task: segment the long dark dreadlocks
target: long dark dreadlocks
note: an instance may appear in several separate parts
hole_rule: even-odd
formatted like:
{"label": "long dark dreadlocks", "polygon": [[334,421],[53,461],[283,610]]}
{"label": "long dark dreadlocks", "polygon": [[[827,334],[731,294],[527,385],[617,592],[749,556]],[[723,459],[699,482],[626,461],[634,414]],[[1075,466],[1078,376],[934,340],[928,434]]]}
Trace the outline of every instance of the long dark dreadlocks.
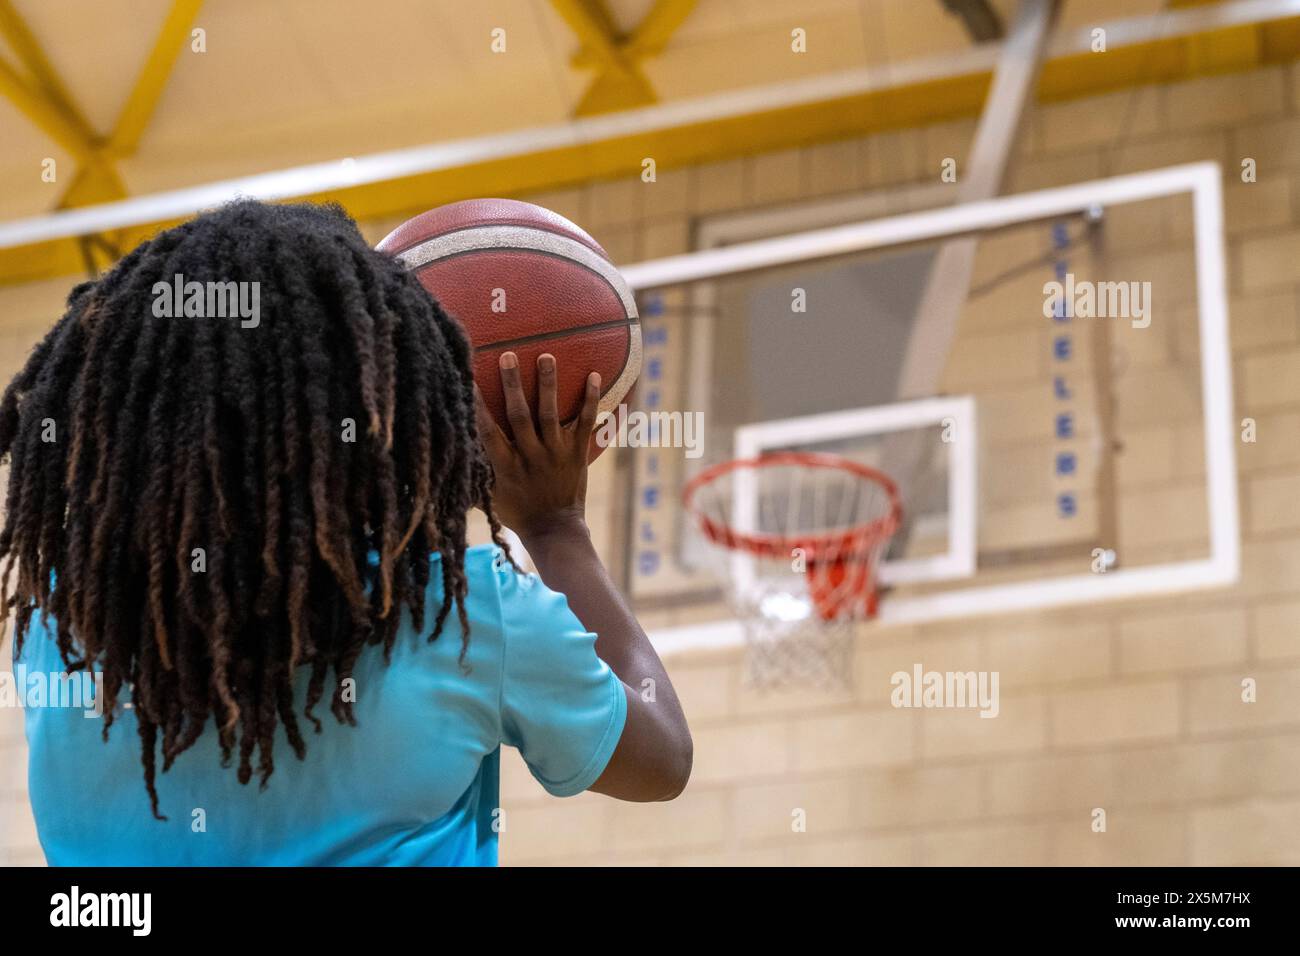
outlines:
{"label": "long dark dreadlocks", "polygon": [[[71,291],[67,312],[35,349],[0,401],[0,458],[10,457],[11,469],[0,549],[3,616],[13,611],[18,649],[37,610],[53,618],[64,666],[102,668],[106,740],[125,685],[138,722],[144,778],[154,815],[159,816],[155,778],[159,736],[164,773],[214,720],[226,767],[238,751],[237,779],[250,781],[255,751],[262,787],[271,776],[277,723],[300,759],[307,749],[294,708],[292,681],[298,665],[311,667],[304,716],[320,731],[313,709],[322,699],[330,670],[341,685],[365,647],[379,644],[390,655],[403,606],[420,628],[434,551],[439,555],[444,596],[428,639],[435,640],[454,606],[467,644],[465,555],[468,510],[477,504],[487,512],[494,542],[502,543],[490,500],[491,473],[476,435],[469,347],[460,330],[397,261],[372,250],[340,208],[308,205],[274,206],[243,200],[197,218],[139,245],[108,273]],[[183,281],[259,283],[261,322],[249,328],[237,318],[156,317],[154,285]],[[355,724],[351,704],[336,687],[330,706],[338,721]],[[347,420],[357,423],[355,441],[345,440]]]}

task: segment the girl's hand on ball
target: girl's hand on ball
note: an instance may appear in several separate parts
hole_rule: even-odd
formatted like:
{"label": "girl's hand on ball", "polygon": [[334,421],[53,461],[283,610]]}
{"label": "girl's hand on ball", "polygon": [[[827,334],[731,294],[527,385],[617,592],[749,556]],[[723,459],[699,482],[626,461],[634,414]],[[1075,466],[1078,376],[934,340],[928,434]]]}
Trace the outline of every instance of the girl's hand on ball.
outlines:
{"label": "girl's hand on ball", "polygon": [[588,376],[581,411],[574,421],[562,426],[557,411],[555,357],[546,353],[537,359],[538,387],[536,422],[523,391],[516,354],[508,351],[500,356],[499,367],[508,419],[514,438],[513,442],[493,419],[475,385],[478,431],[494,470],[493,504],[500,520],[519,535],[527,547],[528,538],[578,526],[585,530],[585,498],[589,449],[600,395],[600,374],[593,372]]}

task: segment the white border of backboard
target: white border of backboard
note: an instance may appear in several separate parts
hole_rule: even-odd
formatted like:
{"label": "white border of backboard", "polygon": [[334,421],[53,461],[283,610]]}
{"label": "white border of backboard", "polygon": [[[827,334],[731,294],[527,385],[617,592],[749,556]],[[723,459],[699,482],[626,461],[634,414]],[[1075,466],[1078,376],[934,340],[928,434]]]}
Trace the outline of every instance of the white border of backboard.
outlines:
{"label": "white border of backboard", "polygon": [[[915,242],[947,238],[1014,224],[1082,213],[1094,208],[1190,193],[1193,201],[1194,236],[1210,551],[1207,558],[991,586],[967,587],[899,602],[883,602],[879,620],[900,623],[985,614],[1015,612],[1232,585],[1240,576],[1239,514],[1229,337],[1221,175],[1218,163],[1200,162],[783,236],[641,263],[621,270],[633,289],[643,290]],[[731,644],[740,639],[740,627],[734,622],[663,631],[653,636],[663,651]]]}
{"label": "white border of backboard", "polygon": [[[969,577],[975,573],[977,512],[976,423],[975,402],[970,396],[925,399],[751,424],[737,428],[734,436],[734,457],[751,459],[771,450],[859,436],[887,434],[913,428],[951,423],[952,441],[945,444],[948,450],[947,509],[947,549],[943,554],[882,562],[879,571],[879,582],[888,585]],[[733,482],[732,521],[741,532],[755,528],[757,503],[753,484]],[[751,556],[739,551],[732,556],[731,569],[736,586],[745,593],[756,575]]]}

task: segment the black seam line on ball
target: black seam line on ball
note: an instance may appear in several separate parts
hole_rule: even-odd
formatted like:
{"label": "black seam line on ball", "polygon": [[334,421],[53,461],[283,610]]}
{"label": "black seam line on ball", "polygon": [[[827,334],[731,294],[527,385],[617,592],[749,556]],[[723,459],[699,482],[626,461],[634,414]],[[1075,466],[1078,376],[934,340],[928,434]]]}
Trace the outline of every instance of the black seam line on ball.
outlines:
{"label": "black seam line on ball", "polygon": [[488,343],[475,347],[475,354],[488,350],[506,348],[529,344],[539,341],[570,336],[592,331],[598,331],[622,327],[629,327],[635,324],[639,324],[639,318],[626,318],[559,330]]}

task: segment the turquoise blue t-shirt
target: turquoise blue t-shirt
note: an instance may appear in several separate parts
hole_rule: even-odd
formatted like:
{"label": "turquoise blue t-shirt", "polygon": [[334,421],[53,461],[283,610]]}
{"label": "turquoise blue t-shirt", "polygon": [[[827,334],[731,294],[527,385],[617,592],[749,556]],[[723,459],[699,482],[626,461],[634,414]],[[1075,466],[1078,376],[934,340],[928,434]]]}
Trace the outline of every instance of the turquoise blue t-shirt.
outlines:
{"label": "turquoise blue t-shirt", "polygon": [[[25,711],[30,796],[41,843],[50,865],[492,865],[496,864],[500,744],[516,747],[540,784],[555,797],[584,792],[602,773],[622,734],[627,709],[624,686],[594,652],[595,635],[584,630],[562,595],[550,590],[534,575],[518,575],[494,546],[480,546],[467,553],[469,640],[466,675],[458,664],[462,638],[454,613],[433,645],[425,640],[442,594],[439,569],[433,569],[425,628],[414,630],[406,613],[389,666],[379,648],[367,648],[355,666],[357,727],[340,726],[328,710],[328,696],[318,709],[324,730],[318,735],[300,718],[309,751],[300,762],[278,730],[275,771],[266,790],[238,783],[233,769],[220,768],[220,752],[211,722],[197,743],[156,779],[163,823],[151,815],[142,777],[140,744],[131,710],[119,712],[106,743],[101,739],[102,721],[72,707],[30,707]],[[28,677],[64,671],[51,632],[36,616],[19,660]],[[305,698],[308,669],[299,668],[295,701],[299,711]]]}

